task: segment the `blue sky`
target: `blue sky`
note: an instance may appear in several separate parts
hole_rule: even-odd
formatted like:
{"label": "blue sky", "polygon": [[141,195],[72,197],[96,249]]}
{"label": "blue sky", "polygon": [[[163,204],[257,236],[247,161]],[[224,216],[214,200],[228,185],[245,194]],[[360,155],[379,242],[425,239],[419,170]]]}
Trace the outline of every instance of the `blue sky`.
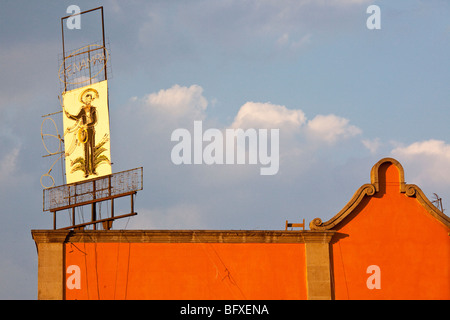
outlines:
{"label": "blue sky", "polygon": [[[40,178],[52,166],[53,158],[46,158],[40,135],[42,115],[59,111],[58,55],[62,53],[60,20],[69,5],[76,4],[83,10],[104,6],[106,34],[110,48],[112,72],[109,83],[112,172],[144,166],[144,190],[139,192],[136,201],[138,216],[115,223],[115,228],[142,229],[283,229],[285,220],[309,222],[317,217],[327,221],[342,208],[361,185],[370,182],[370,169],[382,157],[394,157],[404,166],[406,182],[417,184],[430,199],[434,192],[442,196],[444,207],[450,206],[450,138],[449,133],[450,107],[450,1],[380,0],[214,1],[0,1],[0,186],[1,219],[0,230],[0,299],[35,299],[37,295],[37,255],[30,230],[52,228],[51,214],[42,211],[42,189]],[[278,128],[280,132],[280,170],[275,176],[260,176],[259,165],[173,165],[169,154],[175,143],[169,139],[176,128],[192,129],[195,120],[202,120],[204,128]],[[95,20],[81,20],[81,29],[67,31],[67,41],[89,33],[91,42],[98,41]],[[373,3],[381,8],[381,30],[368,30],[366,8]],[[57,183],[62,181],[61,168],[57,162],[52,172]],[[55,116],[55,121],[61,126],[62,120]]]}

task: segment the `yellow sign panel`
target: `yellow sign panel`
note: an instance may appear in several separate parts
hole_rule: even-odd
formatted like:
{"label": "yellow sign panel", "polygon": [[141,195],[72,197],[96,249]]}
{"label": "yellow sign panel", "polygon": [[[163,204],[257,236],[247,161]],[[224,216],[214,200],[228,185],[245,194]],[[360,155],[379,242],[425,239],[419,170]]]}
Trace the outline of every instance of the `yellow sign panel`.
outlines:
{"label": "yellow sign panel", "polygon": [[110,139],[109,119],[107,85],[107,80],[63,93],[64,116],[63,114],[65,154],[66,174],[67,184],[111,174]]}

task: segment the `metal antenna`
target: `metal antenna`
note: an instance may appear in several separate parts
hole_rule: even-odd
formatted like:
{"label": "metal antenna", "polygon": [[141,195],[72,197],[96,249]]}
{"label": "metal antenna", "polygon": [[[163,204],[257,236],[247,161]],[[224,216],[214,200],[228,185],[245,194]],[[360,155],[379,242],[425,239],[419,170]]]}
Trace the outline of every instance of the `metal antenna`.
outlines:
{"label": "metal antenna", "polygon": [[442,198],[440,197],[435,193],[433,193],[435,198],[435,200],[431,202],[442,212],[444,212],[444,209],[442,203]]}

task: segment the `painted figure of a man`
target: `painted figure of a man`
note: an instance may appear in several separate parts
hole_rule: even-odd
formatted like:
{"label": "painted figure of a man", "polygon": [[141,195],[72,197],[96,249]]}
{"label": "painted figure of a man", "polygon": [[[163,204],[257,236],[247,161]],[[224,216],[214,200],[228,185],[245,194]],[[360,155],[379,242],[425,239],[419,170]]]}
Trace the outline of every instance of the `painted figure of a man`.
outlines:
{"label": "painted figure of a man", "polygon": [[72,115],[64,109],[65,114],[68,118],[79,122],[79,127],[77,136],[80,143],[84,144],[84,168],[85,178],[92,174],[96,174],[94,163],[95,141],[95,126],[97,123],[97,113],[96,108],[91,104],[94,99],[99,97],[97,91],[89,88],[80,95],[80,101],[84,104],[77,115]]}

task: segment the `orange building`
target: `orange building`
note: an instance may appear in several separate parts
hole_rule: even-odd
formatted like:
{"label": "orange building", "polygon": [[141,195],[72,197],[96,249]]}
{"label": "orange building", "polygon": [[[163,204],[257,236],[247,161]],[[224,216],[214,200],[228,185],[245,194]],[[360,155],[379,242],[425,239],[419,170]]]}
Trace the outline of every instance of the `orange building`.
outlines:
{"label": "orange building", "polygon": [[91,230],[32,230],[38,253],[38,299],[100,299],[241,300],[245,299],[258,300],[286,299],[293,300],[318,299],[450,299],[450,219],[430,202],[417,185],[405,184],[403,167],[394,158],[384,158],[372,167],[370,183],[360,187],[345,207],[329,221],[323,222],[317,217],[310,224],[310,230]]}

